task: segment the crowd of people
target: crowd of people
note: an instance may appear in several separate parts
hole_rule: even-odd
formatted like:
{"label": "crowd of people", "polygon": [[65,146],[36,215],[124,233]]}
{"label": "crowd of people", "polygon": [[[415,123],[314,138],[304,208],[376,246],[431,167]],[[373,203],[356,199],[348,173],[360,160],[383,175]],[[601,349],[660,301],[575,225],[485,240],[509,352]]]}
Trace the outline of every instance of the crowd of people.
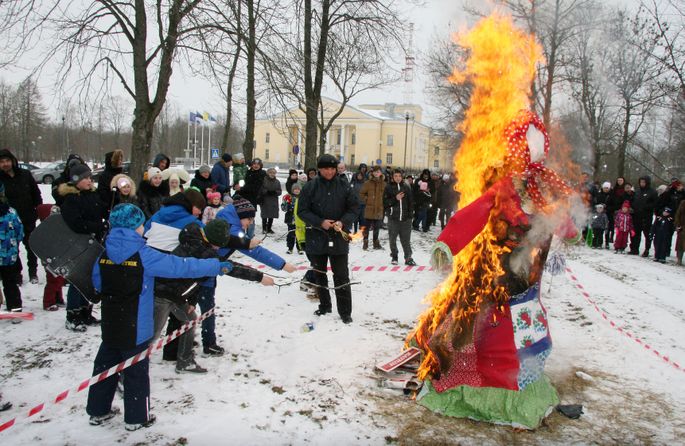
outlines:
{"label": "crowd of people", "polygon": [[596,249],[602,248],[609,249],[613,248],[616,253],[626,252],[630,255],[650,256],[650,249],[654,246],[654,261],[664,263],[671,253],[674,231],[676,235],[675,249],[677,266],[682,264],[685,247],[685,189],[679,178],[672,178],[670,182],[653,188],[650,176],[641,176],[635,187],[622,177],[618,177],[613,185],[608,181],[601,183],[584,183],[584,192],[587,203],[591,205],[591,218],[585,233],[588,245]]}
{"label": "crowd of people", "polygon": [[[224,154],[213,166],[201,165],[192,177],[183,169],[173,167],[165,154],[158,154],[137,185],[122,169],[124,154],[120,149],[106,154],[105,168],[95,185],[90,167],[76,154],[69,155],[65,169],[51,187],[55,205],[43,204],[40,191],[29,172],[19,168],[16,157],[7,149],[0,151],[0,273],[8,311],[21,312],[22,265],[19,254],[21,242],[26,246],[29,282],[38,283],[38,260],[27,246],[37,222],[58,211],[71,231],[90,235],[104,244],[105,250],[93,268],[93,283],[101,303],[101,321],[93,315],[93,298],[69,284],[65,300],[61,291],[66,281],[47,270],[42,307],[51,312],[66,306],[66,329],[84,333],[89,326],[101,325],[102,341],[94,362],[95,375],[142,351],[165,331],[167,335],[188,321],[214,308],[218,274],[272,286],[272,277],[229,258],[235,250],[271,268],[292,273],[297,269],[287,258],[295,253],[307,255],[310,267],[301,282],[303,291],[319,302],[315,316],[332,313],[331,291],[335,292],[337,313],[344,324],[352,323],[352,301],[348,260],[350,239],[359,232],[363,250],[384,250],[378,234],[387,229],[391,265],[399,264],[398,237],[405,265],[414,265],[411,242],[412,231],[427,232],[433,226],[443,228],[459,204],[454,175],[425,169],[416,177],[401,170],[361,164],[355,172],[348,172],[346,165],[327,153],[318,158],[317,167],[301,172],[291,168],[283,190],[275,168],[265,169],[258,157],[246,164],[243,154]],[[678,263],[682,264],[685,212],[683,185],[675,179],[668,185],[653,190],[649,177],[642,177],[635,190],[622,179],[596,187],[586,183],[585,191],[594,211],[587,229],[587,239],[593,248],[610,247],[621,253],[630,245],[630,254],[639,254],[642,237],[646,238],[642,255],[647,258],[653,242],[656,260],[663,262],[670,252],[673,232],[678,231],[676,247]],[[91,425],[99,425],[117,415],[111,404],[119,383],[123,387],[126,429],[144,428],[156,421],[149,411],[149,363],[147,358],[90,388],[87,407]],[[174,362],[177,373],[208,373],[195,359],[193,328],[164,347],[164,359]],[[260,246],[263,239],[255,236],[257,209],[264,238],[269,235],[283,212],[286,257]],[[204,355],[221,356],[225,350],[217,344],[214,315],[201,322],[201,344]],[[326,270],[330,264],[334,286],[329,287]]]}

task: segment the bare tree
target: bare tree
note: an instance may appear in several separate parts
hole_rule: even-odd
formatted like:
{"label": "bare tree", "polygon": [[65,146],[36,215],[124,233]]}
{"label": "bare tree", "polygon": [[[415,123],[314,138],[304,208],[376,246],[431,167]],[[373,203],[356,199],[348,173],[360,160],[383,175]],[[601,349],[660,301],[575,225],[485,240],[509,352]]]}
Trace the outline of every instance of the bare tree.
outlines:
{"label": "bare tree", "polygon": [[[62,55],[60,76],[65,82],[69,75],[76,75],[81,79],[82,95],[103,94],[115,79],[134,102],[132,129],[131,156],[131,173],[138,180],[142,175],[142,171],[149,159],[154,124],[166,100],[178,44],[187,31],[186,22],[200,0],[171,0],[120,2],[112,0],[99,0],[83,5],[67,5],[58,9],[57,2],[49,9],[34,0],[8,0],[1,13],[0,24],[12,18],[8,11],[23,11],[21,16],[14,15],[17,25],[0,30],[22,32],[24,42],[37,36],[54,30],[49,39],[57,43],[49,50],[51,55],[44,60],[43,65],[55,55]],[[31,28],[21,26],[31,20],[35,26]]]}
{"label": "bare tree", "polygon": [[607,57],[606,73],[619,99],[619,114],[621,122],[621,129],[615,148],[617,156],[617,169],[619,177],[625,175],[626,156],[627,148],[638,134],[649,112],[658,105],[664,94],[659,82],[662,74],[662,66],[653,60],[645,57],[645,51],[652,53],[657,43],[650,35],[649,25],[639,15],[631,19],[624,11],[618,11],[605,36],[605,44],[610,47]]}
{"label": "bare tree", "polygon": [[384,72],[381,61],[387,63],[388,57],[401,40],[403,27],[394,1],[367,0],[362,2],[354,0],[294,0],[290,13],[294,19],[288,29],[278,34],[277,38],[263,54],[263,60],[268,72],[270,88],[273,95],[269,100],[281,105],[284,111],[296,104],[305,114],[305,167],[315,166],[318,154],[323,150],[325,131],[332,123],[331,118],[324,122],[321,114],[322,92],[327,81],[331,83],[342,100],[343,106],[332,114],[338,116],[352,97],[369,88],[373,88],[391,80]]}

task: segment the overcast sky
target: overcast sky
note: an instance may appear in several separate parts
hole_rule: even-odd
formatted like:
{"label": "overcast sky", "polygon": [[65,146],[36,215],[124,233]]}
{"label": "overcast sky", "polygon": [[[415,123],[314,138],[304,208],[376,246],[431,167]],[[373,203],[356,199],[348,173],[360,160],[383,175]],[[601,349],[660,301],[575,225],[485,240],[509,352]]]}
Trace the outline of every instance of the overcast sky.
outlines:
{"label": "overcast sky", "polygon": [[[423,93],[426,79],[424,72],[422,55],[427,51],[432,40],[436,37],[447,37],[453,32],[466,26],[466,18],[463,12],[461,0],[407,0],[406,15],[414,25],[414,49],[416,60],[414,91],[414,102],[424,107],[427,115],[423,122],[430,122],[430,108]],[[214,115],[222,115],[225,106],[219,93],[211,83],[197,76],[193,76],[188,68],[177,65],[174,70],[168,99],[174,102],[180,113],[184,114],[189,111],[206,111]],[[384,89],[366,92],[353,100],[353,104],[394,102],[399,104],[404,100],[402,82]],[[50,118],[56,121],[60,119],[59,104],[54,93],[53,80],[48,70],[44,70],[38,81]],[[27,71],[14,69],[0,71],[0,78],[17,84],[27,75]],[[624,5],[633,5],[639,3],[639,0],[618,0],[617,3]],[[241,116],[244,112],[244,106],[237,105],[237,111]],[[404,65],[404,60],[397,60],[394,64],[399,68]],[[25,66],[30,66],[30,56],[23,62]],[[116,95],[125,96],[123,91],[114,91]]]}

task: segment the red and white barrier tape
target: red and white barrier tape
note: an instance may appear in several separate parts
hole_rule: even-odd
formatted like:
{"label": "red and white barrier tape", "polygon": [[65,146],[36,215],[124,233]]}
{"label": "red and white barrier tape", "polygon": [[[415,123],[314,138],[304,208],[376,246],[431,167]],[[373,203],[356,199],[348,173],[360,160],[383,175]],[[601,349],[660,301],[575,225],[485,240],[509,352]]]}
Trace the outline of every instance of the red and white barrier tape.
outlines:
{"label": "red and white barrier tape", "polygon": [[617,323],[610,319],[606,314],[589,295],[583,286],[570,268],[566,267],[566,271],[574,283],[576,287],[580,290],[581,294],[594,308],[601,316],[605,320],[616,330],[634,341],[638,344],[678,370],[685,372],[685,368],[678,363],[672,360],[667,356],[654,349],[654,348],[637,337],[637,336],[617,325]]}
{"label": "red and white barrier tape", "polygon": [[188,330],[213,314],[216,309],[213,308],[192,321],[186,323],[170,334],[164,337],[160,337],[158,341],[150,344],[147,349],[104,371],[85,380],[74,388],[63,391],[50,401],[41,403],[33,407],[27,412],[12,419],[0,424],[0,433],[12,427],[19,421],[25,420],[43,411],[47,405],[54,405],[62,402],[72,395],[87,389],[93,385],[103,381],[112,375],[116,374],[150,356],[154,352],[159,350]]}

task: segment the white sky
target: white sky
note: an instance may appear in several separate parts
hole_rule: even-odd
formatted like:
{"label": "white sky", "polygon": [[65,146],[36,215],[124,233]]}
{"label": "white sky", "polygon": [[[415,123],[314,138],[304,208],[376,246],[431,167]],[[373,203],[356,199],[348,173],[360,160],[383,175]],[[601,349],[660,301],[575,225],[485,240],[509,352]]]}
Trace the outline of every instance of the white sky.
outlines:
{"label": "white sky", "polygon": [[[435,36],[448,36],[456,30],[465,26],[466,20],[461,0],[403,0],[406,5],[406,15],[414,24],[414,49],[416,61],[413,102],[424,107],[424,122],[430,123],[431,110],[423,93],[426,80],[422,57]],[[174,70],[168,99],[173,102],[181,114],[196,110],[209,112],[214,115],[222,115],[225,106],[219,93],[210,82],[198,76],[193,76],[187,67],[177,66]],[[384,89],[365,92],[354,99],[353,104],[394,102],[402,103],[404,98],[402,81]],[[58,121],[60,114],[56,97],[51,93],[54,89],[54,80],[46,70],[38,80],[44,102],[48,108],[48,114],[51,119]],[[27,70],[0,70],[0,79],[18,84],[27,74]],[[623,5],[631,5],[640,0],[620,0],[616,3]],[[240,115],[244,115],[244,106],[236,103],[236,112]],[[404,65],[404,60],[399,60],[395,62],[398,68]],[[125,96],[122,91],[113,93],[120,96]],[[30,62],[24,61],[24,65],[30,66]],[[242,96],[242,92],[235,92],[237,96]]]}

